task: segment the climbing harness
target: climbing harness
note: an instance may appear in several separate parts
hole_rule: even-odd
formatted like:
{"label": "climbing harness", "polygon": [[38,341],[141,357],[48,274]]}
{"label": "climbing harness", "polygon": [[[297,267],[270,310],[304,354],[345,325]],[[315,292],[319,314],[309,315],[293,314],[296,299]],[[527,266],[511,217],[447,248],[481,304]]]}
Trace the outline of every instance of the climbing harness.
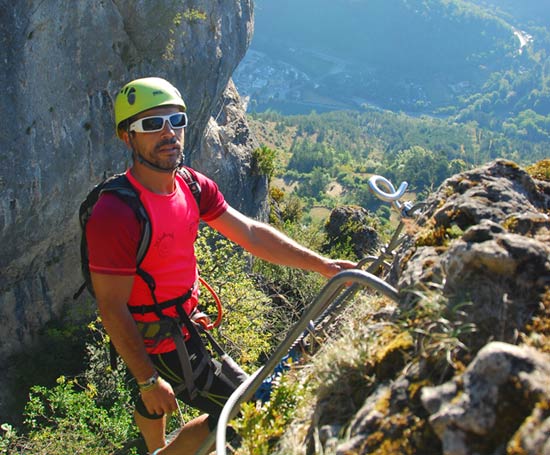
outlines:
{"label": "climbing harness", "polygon": [[[135,322],[146,346],[155,348],[162,340],[171,339],[175,342],[177,355],[183,372],[183,383],[174,387],[174,392],[176,396],[186,390],[192,400],[198,395],[207,396],[213,383],[214,377],[221,377],[227,382],[236,387],[248,376],[227,353],[209,332],[221,322],[221,311],[218,312],[218,317],[216,323],[211,323],[209,317],[197,310],[188,315],[182,305],[177,305],[178,318],[167,317],[161,313],[158,314],[159,320],[150,322]],[[201,353],[199,364],[193,368],[186,343],[190,340],[194,340]],[[219,359],[219,367],[213,363],[211,353],[207,351],[203,339],[205,339]],[[206,368],[207,378],[204,384],[199,388],[196,384],[198,378],[204,373]],[[217,295],[212,289],[214,300],[220,301]],[[182,331],[182,327],[186,328],[187,338]],[[220,303],[218,308],[222,308]]]}
{"label": "climbing harness", "polygon": [[[145,282],[151,293],[153,304],[134,306],[128,306],[129,311],[134,314],[154,313],[159,320],[148,322],[136,322],[137,327],[143,338],[146,346],[151,347],[157,346],[161,341],[169,338],[174,340],[178,357],[184,374],[184,382],[174,390],[177,395],[186,389],[192,400],[198,393],[207,394],[215,376],[223,375],[226,381],[236,386],[248,376],[244,372],[216,341],[208,331],[219,326],[223,316],[222,302],[212,287],[201,277],[197,280],[211,293],[217,308],[217,317],[214,322],[204,313],[195,308],[190,317],[182,306],[190,298],[198,283],[193,286],[184,294],[168,301],[158,302],[155,293],[156,285],[153,276],[141,268],[141,264],[151,243],[151,222],[136,190],[124,174],[118,174],[103,181],[93,189],[82,203],[79,210],[79,217],[81,229],[81,266],[84,282],[73,297],[78,298],[86,288],[95,297],[92,286],[88,262],[88,251],[85,233],[86,225],[100,196],[108,192],[114,194],[130,207],[136,216],[141,226],[141,235],[136,256],[136,274]],[[177,171],[182,176],[192,193],[199,208],[201,187],[189,168],[183,167]],[[202,355],[199,364],[192,368],[186,342],[191,338],[196,341]],[[219,368],[213,364],[210,354],[204,345],[204,337],[221,360]],[[209,371],[205,385],[199,390],[195,384],[196,380],[207,367]],[[173,318],[163,315],[163,309],[176,307],[178,318]],[[112,369],[116,368],[117,353],[111,343],[110,348]]]}

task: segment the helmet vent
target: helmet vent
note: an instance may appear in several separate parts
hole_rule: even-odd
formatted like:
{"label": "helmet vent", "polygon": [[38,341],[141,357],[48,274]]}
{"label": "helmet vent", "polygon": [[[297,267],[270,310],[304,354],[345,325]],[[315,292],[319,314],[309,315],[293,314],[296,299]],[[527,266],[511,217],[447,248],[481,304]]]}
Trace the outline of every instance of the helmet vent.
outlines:
{"label": "helmet vent", "polygon": [[136,92],[135,88],[132,87],[129,91],[127,95],[127,100],[130,105],[133,105],[135,102],[136,97],[135,92]]}

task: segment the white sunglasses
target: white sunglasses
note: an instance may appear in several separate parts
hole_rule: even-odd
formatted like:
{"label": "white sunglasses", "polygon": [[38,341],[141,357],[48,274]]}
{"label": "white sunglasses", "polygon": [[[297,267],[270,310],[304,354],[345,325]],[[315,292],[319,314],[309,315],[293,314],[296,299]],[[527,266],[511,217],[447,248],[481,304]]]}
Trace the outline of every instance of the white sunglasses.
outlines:
{"label": "white sunglasses", "polygon": [[133,122],[129,126],[129,131],[133,131],[143,133],[157,132],[163,129],[166,121],[168,121],[172,129],[181,129],[186,127],[188,122],[187,115],[183,112],[181,112],[172,114],[152,116],[139,119]]}

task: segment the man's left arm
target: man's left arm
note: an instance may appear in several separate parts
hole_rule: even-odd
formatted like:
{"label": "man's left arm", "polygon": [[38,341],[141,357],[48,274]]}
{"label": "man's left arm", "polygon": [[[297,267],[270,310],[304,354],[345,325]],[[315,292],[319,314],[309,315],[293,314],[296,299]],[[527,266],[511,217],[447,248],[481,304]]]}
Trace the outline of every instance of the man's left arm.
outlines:
{"label": "man's left arm", "polygon": [[357,264],[346,260],[334,260],[321,255],[303,246],[268,224],[251,219],[229,206],[224,213],[215,219],[207,222],[210,226],[232,241],[238,244],[255,256],[275,264],[308,270],[317,272],[329,278],[341,271],[347,269],[355,268]]}

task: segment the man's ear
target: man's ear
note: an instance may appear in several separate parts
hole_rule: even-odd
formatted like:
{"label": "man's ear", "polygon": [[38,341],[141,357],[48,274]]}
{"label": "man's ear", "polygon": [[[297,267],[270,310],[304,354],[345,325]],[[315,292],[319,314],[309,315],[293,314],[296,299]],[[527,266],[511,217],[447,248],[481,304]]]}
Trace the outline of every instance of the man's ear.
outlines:
{"label": "man's ear", "polygon": [[131,143],[130,134],[127,130],[121,129],[120,132],[120,136],[123,141],[126,145],[127,147],[131,149]]}

